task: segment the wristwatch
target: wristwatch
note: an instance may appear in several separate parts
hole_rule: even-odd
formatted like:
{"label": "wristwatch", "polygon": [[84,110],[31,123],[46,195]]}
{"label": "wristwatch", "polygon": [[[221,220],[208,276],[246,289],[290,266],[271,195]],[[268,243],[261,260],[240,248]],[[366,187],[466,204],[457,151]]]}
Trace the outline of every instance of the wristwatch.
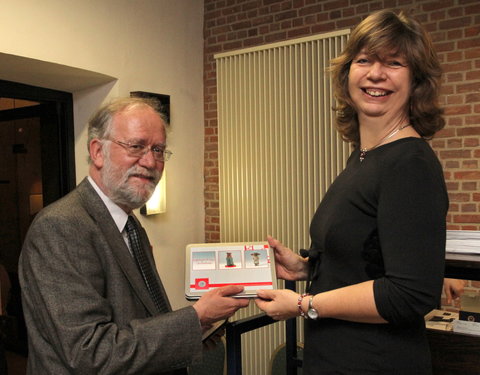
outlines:
{"label": "wristwatch", "polygon": [[307,313],[305,314],[307,315],[309,319],[316,320],[319,316],[318,312],[313,306],[313,297],[315,296],[311,296],[309,300]]}

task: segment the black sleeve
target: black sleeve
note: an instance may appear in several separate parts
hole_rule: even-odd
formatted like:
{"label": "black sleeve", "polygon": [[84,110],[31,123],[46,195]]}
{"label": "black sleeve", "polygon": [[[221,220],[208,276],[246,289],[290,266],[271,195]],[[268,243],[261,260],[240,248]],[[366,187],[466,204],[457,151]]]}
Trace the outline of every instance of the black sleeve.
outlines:
{"label": "black sleeve", "polygon": [[381,316],[389,322],[395,324],[410,323],[414,320],[422,319],[425,314],[439,304],[444,274],[446,227],[446,215],[448,208],[448,200],[442,170],[436,158],[424,153],[415,153],[400,159],[392,166],[385,168],[381,180],[378,211],[378,231],[385,267],[385,276],[374,281],[374,293],[376,306]]}

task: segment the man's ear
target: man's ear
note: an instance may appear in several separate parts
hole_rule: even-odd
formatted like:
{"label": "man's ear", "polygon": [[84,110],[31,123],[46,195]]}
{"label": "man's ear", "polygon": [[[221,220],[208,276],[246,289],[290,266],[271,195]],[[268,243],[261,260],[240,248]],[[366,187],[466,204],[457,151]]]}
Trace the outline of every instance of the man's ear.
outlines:
{"label": "man's ear", "polygon": [[103,167],[104,161],[104,155],[103,144],[99,139],[95,138],[90,141],[89,147],[89,151],[90,157],[94,165],[99,169]]}

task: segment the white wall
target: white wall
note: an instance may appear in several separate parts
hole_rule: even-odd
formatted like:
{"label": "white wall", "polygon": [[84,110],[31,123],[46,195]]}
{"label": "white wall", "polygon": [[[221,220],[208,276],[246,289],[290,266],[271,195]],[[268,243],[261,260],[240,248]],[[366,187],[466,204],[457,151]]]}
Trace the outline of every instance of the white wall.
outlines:
{"label": "white wall", "polygon": [[[13,64],[1,65],[0,79],[16,78],[18,82],[73,92],[74,104],[76,169],[77,183],[87,174],[86,151],[86,122],[94,110],[109,97],[128,96],[130,91],[145,91],[171,95],[171,131],[169,135],[169,146],[175,155],[167,164],[167,213],[150,217],[140,217],[153,245],[158,267],[174,308],[186,305],[183,289],[184,281],[184,251],[186,243],[204,242],[203,163],[203,0],[12,0],[3,3],[0,15],[0,53],[26,63],[27,68],[18,72]],[[78,72],[84,84],[73,83]],[[47,74],[45,65],[51,68]],[[57,77],[52,76],[51,71],[56,72]]]}

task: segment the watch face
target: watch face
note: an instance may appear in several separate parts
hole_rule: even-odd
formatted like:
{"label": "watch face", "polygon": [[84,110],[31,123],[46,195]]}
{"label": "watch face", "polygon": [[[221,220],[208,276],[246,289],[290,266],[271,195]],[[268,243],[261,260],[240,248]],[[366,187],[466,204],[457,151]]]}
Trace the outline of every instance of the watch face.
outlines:
{"label": "watch face", "polygon": [[318,317],[318,312],[314,309],[312,308],[308,310],[307,314],[310,319],[317,319]]}

